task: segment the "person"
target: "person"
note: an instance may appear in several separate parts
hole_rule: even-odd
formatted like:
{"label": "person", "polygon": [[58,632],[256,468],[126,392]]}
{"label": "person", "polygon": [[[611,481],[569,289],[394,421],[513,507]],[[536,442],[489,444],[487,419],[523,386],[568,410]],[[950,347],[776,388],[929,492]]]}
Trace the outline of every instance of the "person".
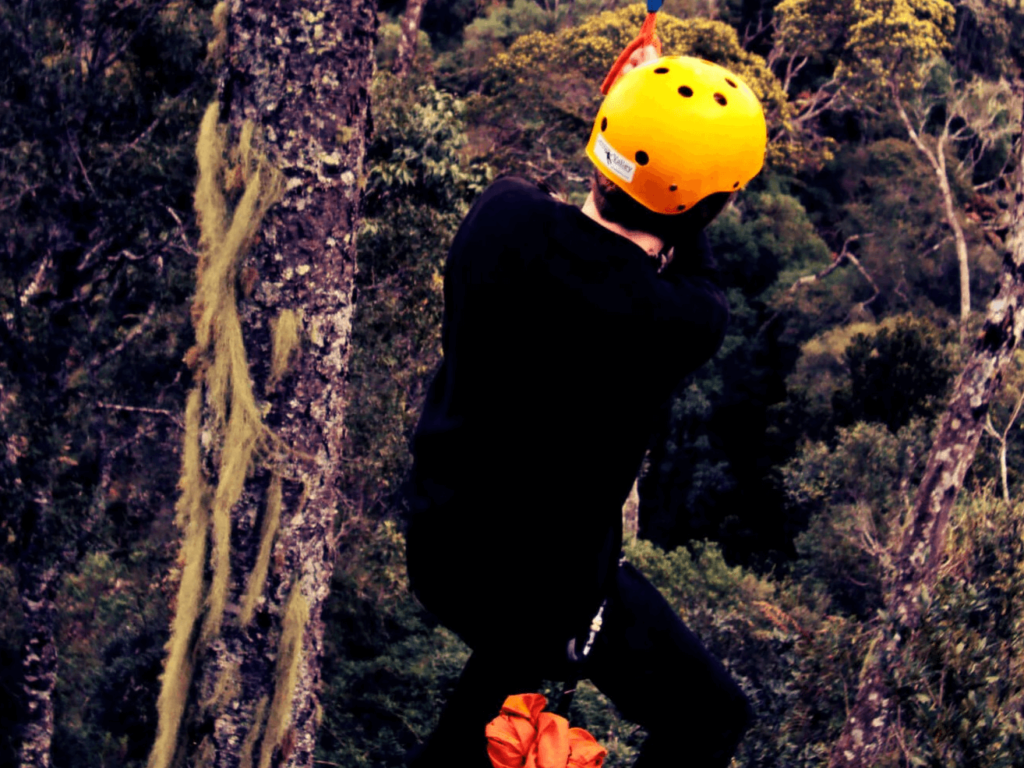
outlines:
{"label": "person", "polygon": [[[751,706],[737,684],[635,567],[618,561],[622,542],[621,512],[659,418],[681,380],[717,352],[729,314],[703,230],[733,195],[761,170],[767,140],[761,103],[739,76],[717,65],[691,57],[657,57],[652,49],[641,49],[611,89],[598,113],[586,151],[595,168],[590,194],[581,211],[521,178],[507,177],[494,182],[473,205],[452,243],[444,275],[443,361],[429,389],[412,443],[414,462],[406,492],[408,501],[407,556],[411,587],[423,605],[470,646],[472,653],[429,741],[407,759],[412,768],[488,768],[484,730],[508,695],[536,690],[543,681],[587,677],[648,734],[636,763],[640,768],[685,764],[693,768],[726,767],[751,719]],[[583,662],[574,653],[602,604],[603,625]]]}

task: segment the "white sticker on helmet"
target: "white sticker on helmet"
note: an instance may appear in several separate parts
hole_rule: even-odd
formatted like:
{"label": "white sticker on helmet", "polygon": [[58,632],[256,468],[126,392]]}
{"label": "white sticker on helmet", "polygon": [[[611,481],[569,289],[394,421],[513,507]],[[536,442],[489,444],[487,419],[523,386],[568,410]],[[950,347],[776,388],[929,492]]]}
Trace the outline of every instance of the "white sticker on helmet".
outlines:
{"label": "white sticker on helmet", "polygon": [[636,165],[617,152],[600,133],[595,141],[594,152],[600,163],[613,173],[628,183],[632,183],[634,176]]}

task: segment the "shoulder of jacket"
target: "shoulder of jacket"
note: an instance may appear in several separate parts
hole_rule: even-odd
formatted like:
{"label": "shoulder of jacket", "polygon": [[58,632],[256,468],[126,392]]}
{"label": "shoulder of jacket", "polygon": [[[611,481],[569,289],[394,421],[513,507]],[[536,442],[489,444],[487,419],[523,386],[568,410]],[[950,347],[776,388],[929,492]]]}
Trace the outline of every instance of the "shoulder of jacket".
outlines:
{"label": "shoulder of jacket", "polygon": [[557,200],[532,182],[517,176],[506,176],[500,178],[492,183],[485,192],[483,197],[489,201],[499,201],[507,205],[522,206],[535,206],[542,207],[557,204]]}

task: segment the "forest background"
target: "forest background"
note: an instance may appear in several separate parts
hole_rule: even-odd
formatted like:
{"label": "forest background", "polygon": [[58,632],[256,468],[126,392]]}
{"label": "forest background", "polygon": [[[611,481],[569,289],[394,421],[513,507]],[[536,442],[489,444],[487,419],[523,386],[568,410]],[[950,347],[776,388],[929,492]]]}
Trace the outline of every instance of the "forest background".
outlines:
{"label": "forest background", "polygon": [[[759,717],[735,761],[738,766],[824,766],[840,731],[898,564],[896,555],[938,422],[1002,270],[1019,156],[1024,10],[1011,0],[667,0],[658,23],[666,53],[698,55],[740,71],[766,103],[771,141],[766,169],[709,230],[731,299],[732,323],[719,355],[679,387],[639,477],[638,533],[626,551],[743,684]],[[26,0],[0,5],[0,437],[0,765],[16,765],[28,701],[38,682],[25,662],[34,605],[48,605],[55,630],[52,765],[142,766],[153,743],[164,654],[181,568],[175,512],[193,331],[189,321],[200,235],[192,211],[197,130],[217,80],[207,50],[216,35],[212,1]],[[440,350],[441,278],[447,245],[476,195],[499,174],[515,173],[556,186],[576,205],[585,198],[589,168],[582,152],[608,65],[639,29],[644,8],[608,0],[431,1],[423,5],[412,68],[393,75],[405,3],[382,1],[360,229],[336,572],[327,606],[318,764],[394,766],[428,734],[468,652],[407,593],[399,488],[409,465],[407,441]],[[1024,359],[1014,358],[989,409],[984,437],[954,509],[938,578],[924,597],[922,621],[887,669],[899,717],[876,766],[1024,766],[1022,510]],[[571,717],[609,747],[611,766],[629,765],[644,735],[585,687]],[[25,583],[45,584],[47,595],[25,595]]]}

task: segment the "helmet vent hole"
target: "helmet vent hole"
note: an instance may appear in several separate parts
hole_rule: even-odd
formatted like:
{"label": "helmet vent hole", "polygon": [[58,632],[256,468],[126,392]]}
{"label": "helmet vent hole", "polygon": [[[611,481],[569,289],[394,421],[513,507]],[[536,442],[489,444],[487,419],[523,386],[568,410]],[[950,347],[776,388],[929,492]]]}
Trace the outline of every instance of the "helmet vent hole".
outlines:
{"label": "helmet vent hole", "polygon": [[602,132],[606,130],[608,125],[608,122],[607,117],[603,117],[601,123],[601,130]]}
{"label": "helmet vent hole", "polygon": [[686,209],[686,205],[682,205],[682,204],[677,206],[677,210],[680,211],[680,212],[685,210]]}
{"label": "helmet vent hole", "polygon": [[726,78],[726,83],[733,88],[738,88],[737,84],[731,79],[730,78]]}
{"label": "helmet vent hole", "polygon": [[658,67],[653,71],[657,74],[665,74],[669,72],[669,69],[666,67]]}
{"label": "helmet vent hole", "polygon": [[715,101],[722,106],[726,106],[728,102],[724,95],[719,93],[715,93],[714,96]]}
{"label": "helmet vent hole", "polygon": [[669,188],[671,192],[674,192],[678,190],[678,185],[673,184]]}
{"label": "helmet vent hole", "polygon": [[740,182],[738,181],[734,183],[733,188],[733,189],[737,189],[740,185]]}
{"label": "helmet vent hole", "polygon": [[683,86],[679,87],[678,91],[680,95],[687,98],[692,97],[694,93],[693,89],[688,86]]}
{"label": "helmet vent hole", "polygon": [[637,163],[642,166],[646,165],[649,161],[649,157],[647,153],[642,150],[636,152],[635,158]]}

